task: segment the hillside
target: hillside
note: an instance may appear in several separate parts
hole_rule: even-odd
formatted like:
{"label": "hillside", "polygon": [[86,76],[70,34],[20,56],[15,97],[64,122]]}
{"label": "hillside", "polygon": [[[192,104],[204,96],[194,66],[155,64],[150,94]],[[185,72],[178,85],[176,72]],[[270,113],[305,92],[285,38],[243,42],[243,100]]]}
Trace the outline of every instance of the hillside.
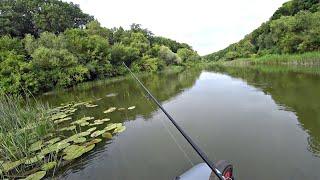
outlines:
{"label": "hillside", "polygon": [[238,42],[233,44],[222,50],[205,56],[206,59],[215,61],[220,60],[233,60],[239,58],[253,58],[273,54],[285,54],[302,53],[316,51],[320,51],[320,5],[319,0],[293,0],[283,4],[273,15],[270,20],[264,23],[258,28],[246,36]]}
{"label": "hillside", "polygon": [[122,75],[127,73],[122,64],[123,61],[135,71],[157,71],[171,65],[182,65],[186,63],[200,60],[200,56],[188,45],[184,43],[180,43],[170,39],[153,35],[153,33],[147,29],[142,28],[140,24],[132,24],[130,29],[126,30],[121,27],[111,28],[111,29],[103,27],[91,16],[82,12],[78,5],[57,0],[3,0],[0,5],[0,94],[6,93],[13,94],[17,94],[27,90],[33,93],[37,93],[50,90],[56,87],[69,87],[84,81],[88,81],[100,78],[107,78]]}

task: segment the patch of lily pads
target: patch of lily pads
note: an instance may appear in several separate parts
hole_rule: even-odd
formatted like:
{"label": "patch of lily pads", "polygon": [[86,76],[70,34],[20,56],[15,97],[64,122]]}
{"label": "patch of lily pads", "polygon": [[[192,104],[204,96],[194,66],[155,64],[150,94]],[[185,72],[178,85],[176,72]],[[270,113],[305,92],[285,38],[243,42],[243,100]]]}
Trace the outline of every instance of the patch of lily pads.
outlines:
{"label": "patch of lily pads", "polygon": [[[18,174],[20,173],[21,168],[27,168],[27,171],[22,171],[24,179],[42,179],[52,171],[61,168],[65,164],[64,161],[69,162],[81,157],[95,148],[96,144],[101,142],[103,139],[107,140],[111,140],[114,134],[123,132],[126,128],[122,123],[107,123],[111,120],[108,118],[100,119],[96,119],[93,117],[83,117],[79,119],[73,119],[72,115],[77,111],[77,106],[84,106],[88,108],[98,107],[90,102],[81,102],[77,103],[64,104],[51,110],[49,118],[56,127],[56,130],[45,136],[40,139],[36,139],[31,143],[26,146],[29,156],[10,161],[4,161],[0,160],[0,175],[2,174],[4,178],[8,177],[10,180],[10,176],[5,175]],[[104,111],[104,113],[110,113],[115,111],[131,110],[135,108],[135,105],[128,108],[121,108],[111,107]],[[31,125],[20,129],[24,130],[29,129],[32,135],[32,130],[35,126]],[[103,124],[104,127],[98,126]]]}

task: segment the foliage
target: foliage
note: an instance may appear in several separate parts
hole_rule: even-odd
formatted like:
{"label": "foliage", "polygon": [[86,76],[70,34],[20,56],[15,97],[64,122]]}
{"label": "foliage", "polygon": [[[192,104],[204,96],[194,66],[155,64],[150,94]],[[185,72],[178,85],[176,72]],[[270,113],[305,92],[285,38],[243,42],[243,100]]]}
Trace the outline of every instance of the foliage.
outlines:
{"label": "foliage", "polygon": [[178,48],[177,55],[180,57],[183,62],[191,62],[189,61],[193,62],[198,61],[202,58],[197,54],[198,53],[190,49],[186,48],[180,48],[179,50]]}
{"label": "foliage", "polygon": [[77,5],[56,0],[41,1],[19,0],[4,0],[0,7],[1,16],[0,21],[1,26],[0,35],[0,94],[17,94],[27,89],[33,93],[37,93],[50,90],[56,87],[69,87],[84,81],[93,80],[99,78],[106,78],[125,74],[127,72],[121,63],[123,62],[136,71],[149,71],[151,72],[161,70],[170,65],[180,65],[184,63],[200,61],[201,59],[197,53],[189,45],[162,37],[154,36],[151,31],[145,29],[139,24],[132,24],[128,30],[123,29],[122,27],[109,29],[103,27],[89,15],[82,13]]}
{"label": "foliage", "polygon": [[240,64],[251,64],[256,65],[254,64],[275,65],[291,65],[312,66],[316,66],[314,67],[320,66],[320,60],[319,62],[320,56],[320,52],[306,52],[308,53],[298,54],[280,54],[282,55],[274,54],[270,54],[255,58],[243,58],[236,61],[232,61],[229,63]]}
{"label": "foliage", "polygon": [[320,51],[320,4],[318,0],[293,0],[286,3],[275,12],[271,19],[262,25],[237,43],[231,45],[225,49],[219,51],[205,56],[206,59],[217,61],[218,60],[233,60],[237,58],[247,58],[267,55],[270,54],[304,53],[314,51]]}
{"label": "foliage", "polygon": [[24,99],[19,96],[0,96],[0,122],[1,120],[0,134],[1,144],[0,142],[1,153],[1,157],[6,157],[10,160],[19,160],[19,158],[26,156],[28,151],[26,145],[33,139],[37,140],[41,139],[45,136],[54,128],[51,121],[47,121],[48,111],[49,108],[46,105],[35,102],[32,102],[30,98]]}
{"label": "foliage", "polygon": [[173,52],[167,47],[165,46],[161,46],[158,53],[159,58],[164,61],[167,65],[171,64],[175,64],[176,65],[181,63],[182,61],[180,57]]}
{"label": "foliage", "polygon": [[64,31],[68,28],[75,28],[84,26],[87,23],[93,20],[93,17],[88,15],[84,13],[80,10],[79,6],[72,3],[68,3],[56,0],[48,0],[44,1],[38,0],[2,0],[0,7],[1,16],[0,21],[0,35],[6,35],[8,34],[12,36],[24,37],[25,34],[31,34],[37,36],[42,32],[47,31],[52,32],[57,34]]}

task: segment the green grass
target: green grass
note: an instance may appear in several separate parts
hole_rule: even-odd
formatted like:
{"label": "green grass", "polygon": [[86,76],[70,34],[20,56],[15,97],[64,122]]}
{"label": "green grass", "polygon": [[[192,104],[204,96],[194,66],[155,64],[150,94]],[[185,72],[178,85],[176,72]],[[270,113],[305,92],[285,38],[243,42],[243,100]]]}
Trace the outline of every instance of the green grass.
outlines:
{"label": "green grass", "polygon": [[266,55],[261,57],[253,58],[243,58],[225,62],[224,63],[237,65],[238,64],[257,64],[278,65],[289,65],[310,66],[320,66],[320,52],[306,52],[308,53],[298,54],[284,54],[278,55],[280,54],[274,54]]}

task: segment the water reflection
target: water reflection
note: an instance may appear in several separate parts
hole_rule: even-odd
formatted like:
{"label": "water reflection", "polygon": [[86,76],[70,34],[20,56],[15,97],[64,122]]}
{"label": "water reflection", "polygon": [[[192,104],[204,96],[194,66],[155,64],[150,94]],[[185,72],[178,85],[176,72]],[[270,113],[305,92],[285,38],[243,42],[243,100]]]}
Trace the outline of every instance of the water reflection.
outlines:
{"label": "water reflection", "polygon": [[262,90],[266,94],[272,95],[271,96],[279,106],[280,110],[293,111],[298,118],[300,125],[309,135],[308,139],[309,149],[315,156],[320,156],[320,76],[316,74],[307,74],[298,72],[284,71],[267,66],[262,67],[240,68],[229,67],[227,68],[220,67],[213,68],[217,71],[226,73],[233,77],[240,78],[249,84]]}
{"label": "water reflection", "polygon": [[[144,83],[186,131],[207,153],[211,160],[228,159],[236,166],[236,179],[319,179],[320,175],[317,170],[320,166],[319,156],[320,126],[319,114],[320,80],[319,76],[264,69],[217,68],[206,71],[194,70],[189,69],[183,72],[177,73],[148,74],[140,77]],[[135,111],[127,111],[108,114],[112,122],[124,122],[128,129],[107,142],[100,143],[95,151],[82,159],[78,160],[59,174],[57,178],[74,179],[172,179],[191,167],[189,163],[165,130],[159,120],[167,118],[152,103],[148,101],[138,85],[130,77],[119,81],[101,81],[84,84],[68,91],[53,92],[38,98],[53,105],[58,105],[72,101],[79,101],[94,100],[93,104],[98,104],[97,108],[83,108],[78,110],[76,116],[93,116],[97,118],[105,118],[106,114],[101,113],[112,106],[127,108],[131,106],[136,106]],[[194,163],[198,163],[202,161],[171,125],[170,128],[178,142],[186,151]],[[117,96],[107,97],[110,93],[117,93]]]}

